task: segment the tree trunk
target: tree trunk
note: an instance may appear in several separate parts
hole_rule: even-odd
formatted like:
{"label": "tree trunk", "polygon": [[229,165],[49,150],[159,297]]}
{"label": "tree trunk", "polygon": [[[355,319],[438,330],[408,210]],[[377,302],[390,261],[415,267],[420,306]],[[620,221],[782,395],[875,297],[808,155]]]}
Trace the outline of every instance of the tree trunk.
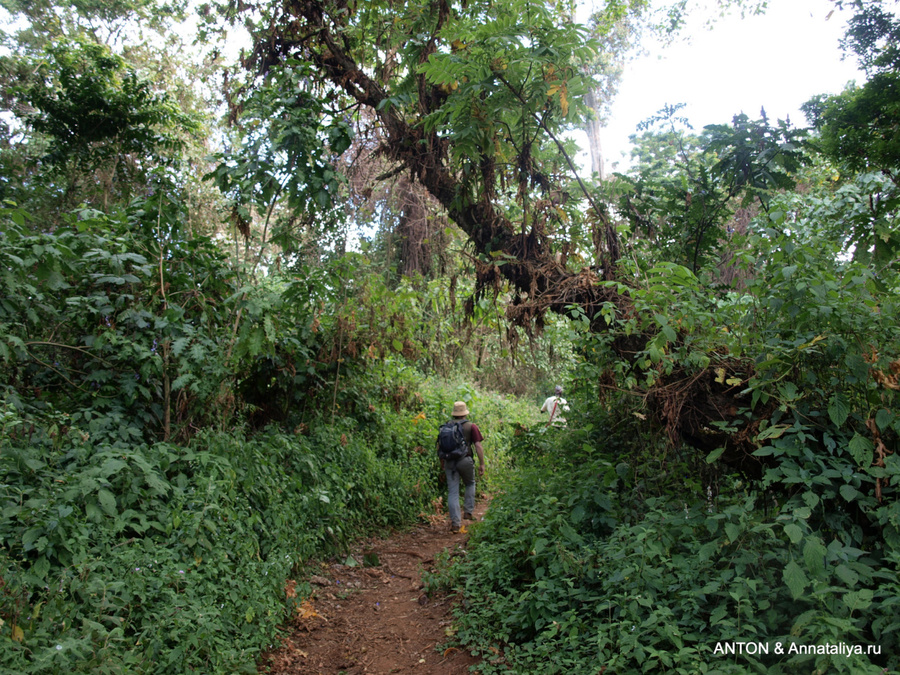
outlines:
{"label": "tree trunk", "polygon": [[403,176],[398,180],[397,187],[401,210],[398,226],[398,231],[401,241],[401,275],[410,277],[417,273],[427,277],[431,269],[431,252],[428,243],[429,238],[427,210],[422,201],[422,195],[413,190],[413,185],[407,176]]}
{"label": "tree trunk", "polygon": [[585,96],[585,102],[589,109],[593,111],[593,115],[586,121],[585,128],[588,138],[589,149],[591,158],[592,173],[598,175],[600,182],[606,181],[606,176],[604,158],[602,153],[601,136],[602,126],[599,115],[599,107],[596,92],[592,89],[588,89]]}

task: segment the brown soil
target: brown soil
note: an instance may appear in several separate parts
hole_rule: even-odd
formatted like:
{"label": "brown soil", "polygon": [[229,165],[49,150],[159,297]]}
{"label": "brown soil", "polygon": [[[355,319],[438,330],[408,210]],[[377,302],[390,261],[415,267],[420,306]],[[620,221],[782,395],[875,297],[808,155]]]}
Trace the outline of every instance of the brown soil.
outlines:
{"label": "brown soil", "polygon": [[[445,646],[453,633],[452,596],[429,596],[423,591],[422,570],[434,571],[436,555],[445,550],[455,555],[465,550],[469,529],[477,526],[486,508],[486,499],[479,499],[473,521],[464,521],[463,533],[451,533],[446,515],[431,516],[430,522],[383,539],[370,539],[359,543],[350,555],[359,565],[336,564],[323,565],[321,573],[310,577],[314,590],[312,597],[301,603],[280,649],[267,655],[259,670],[273,675],[345,675],[409,673],[436,675],[463,675],[480,660],[463,649]],[[294,592],[295,583],[289,580],[286,590],[289,596]]]}

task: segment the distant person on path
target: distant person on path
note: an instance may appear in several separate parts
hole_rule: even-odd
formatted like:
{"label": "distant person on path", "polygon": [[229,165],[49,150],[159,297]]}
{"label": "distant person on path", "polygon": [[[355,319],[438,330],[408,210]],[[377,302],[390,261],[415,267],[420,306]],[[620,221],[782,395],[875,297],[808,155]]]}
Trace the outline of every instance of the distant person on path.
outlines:
{"label": "distant person on path", "polygon": [[548,413],[548,426],[552,425],[560,427],[566,425],[566,420],[562,415],[563,412],[568,412],[570,408],[566,400],[562,396],[563,390],[561,386],[556,385],[554,395],[548,397],[544,402],[540,410],[541,413]]}
{"label": "distant person on path", "polygon": [[454,403],[452,411],[452,419],[441,427],[437,443],[438,455],[446,475],[448,490],[448,505],[452,531],[457,532],[461,529],[461,518],[459,500],[460,480],[465,485],[463,518],[470,520],[474,518],[476,482],[473,449],[477,455],[479,463],[478,470],[479,476],[483,476],[485,469],[484,455],[482,443],[483,437],[477,425],[467,419],[469,411],[465,402],[459,401]]}

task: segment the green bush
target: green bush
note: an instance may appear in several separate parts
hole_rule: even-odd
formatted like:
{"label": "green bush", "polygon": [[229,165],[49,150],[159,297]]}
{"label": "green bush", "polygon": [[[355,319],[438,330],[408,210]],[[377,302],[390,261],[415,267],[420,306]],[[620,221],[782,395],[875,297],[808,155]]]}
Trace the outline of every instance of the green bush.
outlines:
{"label": "green bush", "polygon": [[[610,335],[586,335],[580,348],[576,381],[591,394],[599,381],[642,397],[611,393],[599,404],[577,405],[566,430],[533,429],[521,435],[508,485],[494,503],[461,568],[429,583],[461,586],[466,610],[460,613],[458,639],[488,657],[487,672],[595,673],[605,666],[618,673],[657,672],[875,673],[898,669],[898,487],[896,388],[897,357],[896,290],[831,244],[797,242],[771,228],[755,238],[756,258],[743,292],[714,297],[689,270],[666,264],[649,271],[644,286],[632,291],[637,310],[622,319],[610,314]],[[748,478],[720,461],[726,447],[699,451],[686,443],[674,448],[665,430],[654,427],[652,396],[661,389],[719,377],[741,395],[730,418],[709,419],[705,432],[746,433],[762,469]],[[618,359],[608,346],[614,338],[642,332],[653,336],[632,359]],[[728,380],[715,369],[721,358],[745,358],[746,375]],[[742,642],[766,646],[751,653],[722,654]],[[771,220],[785,221],[785,212],[771,213]]]}
{"label": "green bush", "polygon": [[[24,673],[110,672],[119,673],[255,672],[255,658],[271,644],[292,606],[282,586],[312,558],[343,550],[351,538],[379,527],[403,526],[428,508],[435,495],[431,464],[412,447],[394,447],[390,457],[378,455],[383,448],[369,435],[348,431],[353,424],[340,418],[335,425],[312,425],[309,437],[271,429],[251,438],[217,432],[201,433],[186,448],[170,444],[90,443],[88,434],[73,425],[62,439],[33,437],[30,444],[6,441],[0,449],[0,541],[0,639],[8,645],[0,656],[0,671]],[[17,425],[7,414],[7,430]]]}
{"label": "green bush", "polygon": [[[897,668],[897,548],[863,539],[834,503],[825,508],[828,483],[821,479],[789,499],[741,479],[703,470],[692,455],[674,453],[636,425],[614,415],[588,411],[568,429],[548,432],[539,427],[522,434],[508,482],[494,500],[483,525],[473,531],[468,554],[429,579],[429,588],[460,588],[466,599],[457,614],[457,640],[485,657],[484,673],[597,673],[603,666],[616,673],[670,672],[677,673],[797,673],[820,672],[874,673]],[[878,649],[880,654],[802,654],[799,646],[846,645]],[[765,645],[769,652],[726,655],[722,652],[741,642]],[[884,505],[876,512],[884,523],[896,516],[897,507]],[[594,429],[584,423],[588,416],[599,422]]]}

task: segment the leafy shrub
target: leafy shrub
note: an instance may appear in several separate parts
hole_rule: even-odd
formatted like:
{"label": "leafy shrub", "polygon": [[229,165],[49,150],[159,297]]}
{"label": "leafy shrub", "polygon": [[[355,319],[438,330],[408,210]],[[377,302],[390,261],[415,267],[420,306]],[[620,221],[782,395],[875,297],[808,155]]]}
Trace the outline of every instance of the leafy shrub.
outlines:
{"label": "leafy shrub", "polygon": [[[459,616],[458,639],[488,657],[485,672],[595,673],[605,666],[617,673],[660,672],[874,673],[898,668],[897,618],[898,544],[897,378],[896,290],[863,264],[845,259],[837,246],[796,241],[771,229],[760,234],[744,292],[713,297],[687,269],[663,263],[648,272],[645,286],[631,290],[637,311],[621,319],[610,313],[610,336],[585,336],[575,379],[590,393],[598,381],[649,394],[663,378],[678,373],[684,382],[704,376],[740,389],[744,407],[733,412],[732,423],[753,436],[751,451],[763,468],[750,479],[720,461],[724,449],[673,448],[644,411],[614,392],[595,404],[577,406],[566,431],[522,433],[511,480],[472,539],[469,556],[448,579],[465,589],[466,606]],[[616,360],[606,346],[614,336],[650,335],[632,360]],[[747,374],[733,379],[713,371],[721,355],[745,360]],[[715,650],[742,642],[765,646],[735,657]],[[786,213],[774,209],[766,222],[786,223]],[[821,653],[802,653],[814,646],[826,647]]]}
{"label": "leafy shrub", "polygon": [[[312,558],[344,549],[350,539],[376,527],[405,525],[427,509],[434,496],[433,465],[412,447],[393,447],[390,457],[378,456],[385,446],[371,441],[377,436],[353,431],[354,422],[339,417],[334,424],[311,424],[308,437],[271,429],[249,439],[219,432],[200,433],[186,448],[162,442],[147,446],[127,437],[118,442],[92,443],[88,433],[73,424],[62,439],[36,433],[30,443],[5,441],[0,456],[2,518],[0,525],[0,638],[9,646],[0,657],[0,670],[24,673],[120,672],[141,673],[219,673],[254,672],[256,656],[271,643],[295,601],[285,596],[284,583]],[[9,409],[4,418],[7,431],[21,431],[21,420]]]}
{"label": "leafy shrub", "polygon": [[229,378],[221,348],[228,322],[222,306],[232,291],[233,277],[211,239],[199,237],[188,241],[140,228],[140,209],[113,217],[86,210],[67,215],[67,226],[50,233],[33,233],[25,226],[30,216],[18,208],[1,208],[0,239],[0,362],[4,365],[0,379],[2,394],[21,410],[54,411],[84,417],[79,424],[94,435],[103,431],[96,420],[123,419],[130,433],[136,432],[145,443],[172,435],[173,426],[205,426],[222,421],[222,386]]}
{"label": "leafy shrub", "polygon": [[[473,533],[468,556],[431,584],[456,583],[464,590],[466,602],[457,615],[458,639],[479,651],[488,661],[482,672],[594,673],[605,667],[614,672],[811,672],[880,672],[898,648],[883,609],[891,607],[897,576],[896,560],[863,551],[837,538],[828,540],[810,528],[810,511],[792,503],[774,509],[766,492],[749,489],[748,483],[733,478],[718,497],[649,496],[645,479],[661,470],[660,460],[638,468],[621,461],[612,448],[591,452],[572,444],[548,457],[538,449],[503,493],[495,499],[483,525]],[[778,642],[787,645],[841,644],[878,645],[882,656],[774,654]],[[768,644],[769,656],[756,653],[727,658],[715,652],[717,646],[741,642]]]}

